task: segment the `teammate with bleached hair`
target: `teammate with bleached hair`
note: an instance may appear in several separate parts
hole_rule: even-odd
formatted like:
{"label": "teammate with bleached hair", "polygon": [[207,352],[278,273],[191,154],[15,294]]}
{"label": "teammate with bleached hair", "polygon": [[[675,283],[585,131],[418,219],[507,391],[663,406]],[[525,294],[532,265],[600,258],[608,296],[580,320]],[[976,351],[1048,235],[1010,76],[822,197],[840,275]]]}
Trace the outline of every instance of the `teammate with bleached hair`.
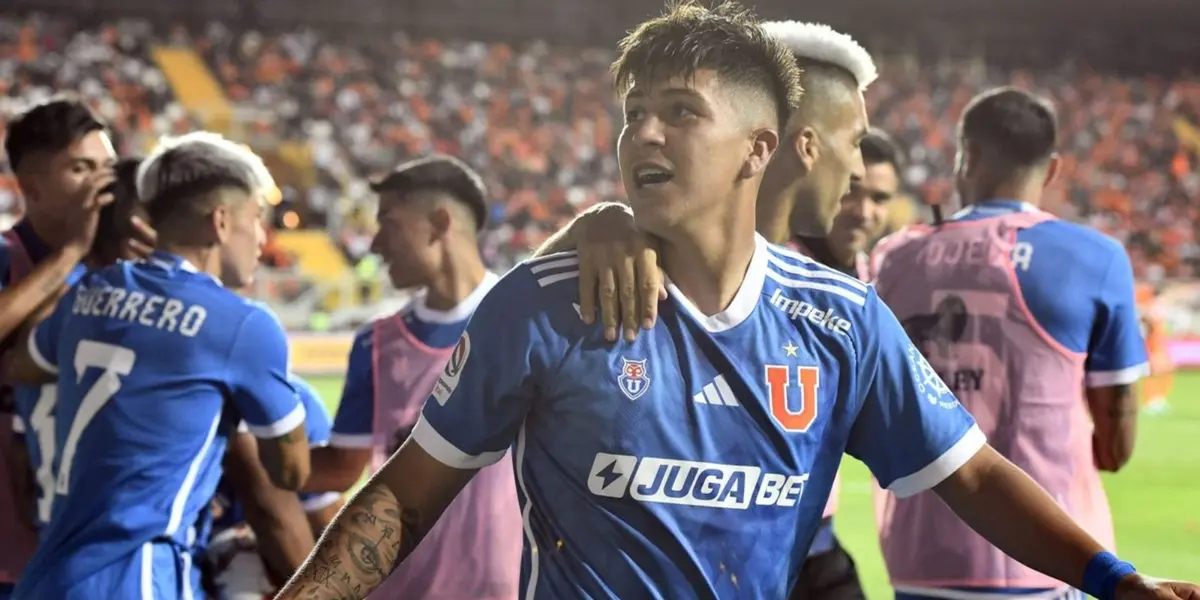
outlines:
{"label": "teammate with bleached hair", "polygon": [[860,145],[868,133],[868,121],[863,92],[878,76],[875,64],[868,52],[851,37],[822,24],[787,21],[763,23],[764,29],[785,43],[794,53],[803,73],[804,99],[789,121],[783,142],[785,151],[776,156],[766,175],[758,203],[760,228],[772,239],[800,238],[811,249],[822,246],[838,211],[840,200],[849,191],[852,180],[862,178],[863,166]]}
{"label": "teammate with bleached hair", "polygon": [[[861,261],[839,261],[826,240],[842,200],[851,190],[852,181],[861,184],[865,173],[860,145],[869,132],[863,90],[878,77],[877,69],[869,53],[851,37],[822,24],[788,21],[763,23],[761,27],[792,50],[802,71],[803,98],[781,134],[780,148],[768,166],[757,199],[757,230],[770,242],[786,245],[803,255],[796,260],[819,262],[855,278],[866,279]],[[639,327],[651,328],[657,316],[659,299],[665,298],[657,262],[657,240],[636,230],[627,207],[613,203],[595,206],[538,250],[537,256],[579,248],[581,317],[591,323],[598,290],[602,318],[608,340],[615,340],[620,328],[631,341]],[[835,481],[809,556],[800,573],[793,597],[839,600],[864,598],[854,562],[834,536],[833,519],[838,503],[840,482]]]}
{"label": "teammate with bleached hair", "polygon": [[261,221],[264,194],[274,186],[261,160],[249,150],[212,133],[200,132],[164,141],[138,170],[138,193],[157,236],[156,251],[145,261],[127,262],[91,273],[67,293],[50,316],[33,330],[13,366],[13,376],[26,383],[57,381],[59,393],[55,414],[60,435],[46,449],[55,468],[52,509],[37,550],[13,596],[22,599],[191,598],[198,595],[199,571],[195,568],[196,522],[215,493],[227,440],[242,420],[259,441],[258,455],[275,486],[295,490],[308,478],[309,452],[305,437],[305,410],[288,378],[288,348],[283,330],[272,314],[221,285],[245,285],[251,279],[264,237]]}

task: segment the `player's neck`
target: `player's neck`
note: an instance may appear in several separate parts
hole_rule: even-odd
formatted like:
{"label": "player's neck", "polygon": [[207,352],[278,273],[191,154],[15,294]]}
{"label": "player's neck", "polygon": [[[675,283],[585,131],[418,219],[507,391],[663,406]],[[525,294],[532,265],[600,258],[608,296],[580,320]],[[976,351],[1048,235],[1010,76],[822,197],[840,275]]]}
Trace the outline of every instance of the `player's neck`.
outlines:
{"label": "player's neck", "polygon": [[63,245],[59,233],[59,229],[50,217],[36,212],[30,211],[25,215],[24,220],[37,239],[49,249],[53,251],[59,250]]}
{"label": "player's neck", "polygon": [[486,275],[486,270],[478,253],[462,252],[448,257],[442,270],[432,278],[426,287],[425,304],[429,309],[447,311],[453,309],[469,297],[482,283]]}
{"label": "player's neck", "polygon": [[196,270],[210,275],[221,280],[221,266],[220,253],[214,248],[201,248],[165,243],[160,243],[157,248],[158,251],[165,252],[176,256],[186,261],[196,268]]}
{"label": "player's neck", "polygon": [[669,239],[664,239],[662,247],[663,269],[673,284],[703,313],[710,316],[720,313],[728,307],[740,288],[755,251],[755,232],[752,226],[753,214],[748,217],[729,220],[714,220],[701,226],[690,227]]}
{"label": "player's neck", "polygon": [[972,199],[971,205],[991,201],[1012,201],[1025,203],[1040,208],[1044,188],[1040,181],[1036,181],[1031,178],[1025,180],[999,185],[985,195],[981,194]]}

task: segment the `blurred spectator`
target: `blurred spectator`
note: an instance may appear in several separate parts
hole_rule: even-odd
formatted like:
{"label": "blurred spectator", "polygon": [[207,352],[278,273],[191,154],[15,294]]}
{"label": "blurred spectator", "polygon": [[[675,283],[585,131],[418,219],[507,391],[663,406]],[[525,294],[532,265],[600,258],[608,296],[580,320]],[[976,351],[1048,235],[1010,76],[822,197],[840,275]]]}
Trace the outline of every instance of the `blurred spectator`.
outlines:
{"label": "blurred spectator", "polygon": [[[195,32],[179,26],[155,34],[145,22],[126,20],[80,29],[76,23],[36,17],[0,21],[0,119],[58,90],[82,93],[117,127],[122,151],[141,151],[159,135],[193,127],[147,52],[154,41],[195,45],[241,111],[246,134],[306,143],[311,150],[316,182],[306,190],[287,190],[285,197],[303,207],[307,225],[327,228],[353,264],[368,253],[375,209],[366,179],[403,161],[434,151],[463,157],[484,174],[495,201],[492,220],[483,238],[484,256],[498,269],[507,268],[586,205],[624,197],[613,146],[623,121],[608,78],[611,50],[555,48],[537,42],[520,46],[463,41],[413,40],[402,34],[380,39],[338,39],[309,29],[271,35],[213,24]],[[1082,221],[1116,237],[1128,246],[1140,279],[1195,275],[1200,255],[1195,226],[1200,216],[1200,79],[1121,78],[1070,64],[1045,72],[999,72],[975,61],[921,66],[909,56],[883,61],[883,77],[867,92],[873,123],[889,131],[906,148],[910,159],[902,178],[915,197],[953,207],[954,124],[971,95],[994,85],[1013,84],[1052,98],[1058,106],[1066,168],[1044,206],[1065,218]],[[0,178],[0,214],[19,210],[12,182]],[[276,252],[278,264],[285,265],[288,257]]]}

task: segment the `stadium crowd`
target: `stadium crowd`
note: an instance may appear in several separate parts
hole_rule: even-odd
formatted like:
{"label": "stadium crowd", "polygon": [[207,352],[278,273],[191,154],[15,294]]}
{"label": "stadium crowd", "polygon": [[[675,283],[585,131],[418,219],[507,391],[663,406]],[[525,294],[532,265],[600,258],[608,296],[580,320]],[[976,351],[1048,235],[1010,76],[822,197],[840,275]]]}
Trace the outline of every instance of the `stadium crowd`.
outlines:
{"label": "stadium crowd", "polygon": [[[120,20],[80,30],[67,20],[35,15],[21,19],[0,17],[0,119],[61,89],[77,89],[118,129],[123,151],[141,148],[160,135],[184,131],[195,123],[177,102],[148,52],[151,43],[192,44],[201,51],[234,102],[251,106],[272,118],[253,124],[289,139],[309,142],[319,177],[301,200],[318,213],[336,216],[312,221],[333,226],[332,232],[353,259],[368,251],[373,210],[368,178],[402,161],[437,151],[459,156],[480,168],[495,199],[484,255],[496,267],[508,267],[587,205],[623,197],[612,145],[621,121],[607,81],[612,51],[554,48],[538,42],[523,46],[415,39],[399,33],[390,38],[340,40],[309,29],[274,35],[231,29],[217,22],[195,32],[179,27],[157,32],[143,20]],[[914,197],[931,202],[952,201],[955,120],[971,95],[998,84],[1015,83],[1054,99],[1060,112],[1066,177],[1051,193],[1046,207],[1062,216],[1097,227],[1127,243],[1141,279],[1194,275],[1200,255],[1193,223],[1199,222],[1200,160],[1182,147],[1171,128],[1176,119],[1200,114],[1200,81],[1189,77],[1168,82],[1108,75],[1070,64],[1052,72],[999,71],[966,61],[927,68],[911,60],[883,60],[881,78],[867,91],[872,123],[893,133],[911,159],[902,177]],[[0,179],[0,212],[16,210],[11,178]]]}
{"label": "stadium crowd", "polygon": [[[871,468],[880,542],[897,600],[999,596],[1036,600],[1198,598],[1200,586],[1147,577],[1109,551],[1116,544],[1099,471],[1119,471],[1131,457],[1138,410],[1134,386],[1149,371],[1143,322],[1134,306],[1136,269],[1144,279],[1190,274],[1196,258],[1194,199],[1199,183],[1183,131],[1195,113],[1187,85],[1123,79],[1068,67],[1037,76],[964,62],[932,68],[897,59],[879,82],[874,58],[849,37],[821,24],[761,21],[735,3],[713,8],[683,2],[638,26],[611,52],[393,38],[335,41],[311,30],[279,35],[121,21],[88,28],[38,15],[0,25],[0,58],[11,77],[4,151],[20,185],[11,184],[0,256],[4,335],[0,480],[13,488],[0,505],[14,540],[0,556],[0,598],[173,597],[256,598],[410,597],[495,598],[542,595],[767,597],[862,599],[858,573],[832,530],[843,453]],[[263,260],[264,220],[300,211],[308,228],[329,230],[353,260],[376,253],[395,289],[417,291],[400,311],[373,320],[354,335],[336,416],[293,370],[291,339],[272,309],[245,297]],[[151,48],[165,43],[196,49],[228,93],[244,140],[298,142],[311,150],[317,183],[299,191],[245,143],[210,131],[174,97]],[[964,202],[943,227],[912,227],[877,242],[850,222],[888,205],[901,177],[914,205]],[[1061,165],[1055,149],[1065,150],[1066,175],[1045,206],[1090,228],[1042,213],[1043,189]],[[876,123],[894,132],[909,160],[899,161],[889,134],[866,127],[868,101]],[[617,116],[605,65],[612,64],[625,115]],[[40,100],[69,88],[84,99]],[[347,499],[366,468],[375,474]],[[763,525],[787,534],[764,541]],[[586,488],[582,503],[559,501]]]}

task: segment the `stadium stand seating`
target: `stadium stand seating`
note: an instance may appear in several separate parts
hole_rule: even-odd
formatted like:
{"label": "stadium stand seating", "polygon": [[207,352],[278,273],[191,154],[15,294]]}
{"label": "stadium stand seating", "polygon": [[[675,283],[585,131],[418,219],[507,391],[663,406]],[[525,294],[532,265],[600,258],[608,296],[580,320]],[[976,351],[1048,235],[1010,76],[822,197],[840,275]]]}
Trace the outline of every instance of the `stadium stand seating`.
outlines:
{"label": "stadium stand seating", "polygon": [[[309,229],[313,232],[278,236],[282,265],[291,253],[304,275],[324,281],[348,270],[368,250],[374,209],[367,179],[403,160],[434,151],[458,155],[482,169],[495,199],[491,224],[483,240],[486,257],[499,269],[506,268],[587,204],[623,196],[613,145],[622,121],[607,78],[610,50],[421,39],[407,37],[336,39],[308,29],[276,34],[233,30],[219,23],[191,31],[181,26],[156,29],[138,20],[114,21],[84,30],[72,29],[55,18],[36,16],[0,19],[0,119],[50,95],[52,89],[71,89],[88,98],[119,132],[120,152],[141,152],[159,136],[202,125],[238,135],[265,155],[282,186],[279,227]],[[994,70],[978,61],[919,66],[913,57],[883,57],[883,76],[867,93],[873,122],[894,134],[911,157],[902,179],[914,198],[940,202],[951,201],[955,117],[972,94],[990,85],[1012,83],[1052,97],[1059,107],[1067,167],[1064,181],[1051,193],[1048,209],[1099,228],[1127,243],[1141,279],[1194,275],[1200,256],[1194,223],[1200,222],[1200,79],[1166,80],[1112,76],[1076,64],[1038,73]],[[10,177],[0,175],[0,213],[9,221],[21,210]]]}

